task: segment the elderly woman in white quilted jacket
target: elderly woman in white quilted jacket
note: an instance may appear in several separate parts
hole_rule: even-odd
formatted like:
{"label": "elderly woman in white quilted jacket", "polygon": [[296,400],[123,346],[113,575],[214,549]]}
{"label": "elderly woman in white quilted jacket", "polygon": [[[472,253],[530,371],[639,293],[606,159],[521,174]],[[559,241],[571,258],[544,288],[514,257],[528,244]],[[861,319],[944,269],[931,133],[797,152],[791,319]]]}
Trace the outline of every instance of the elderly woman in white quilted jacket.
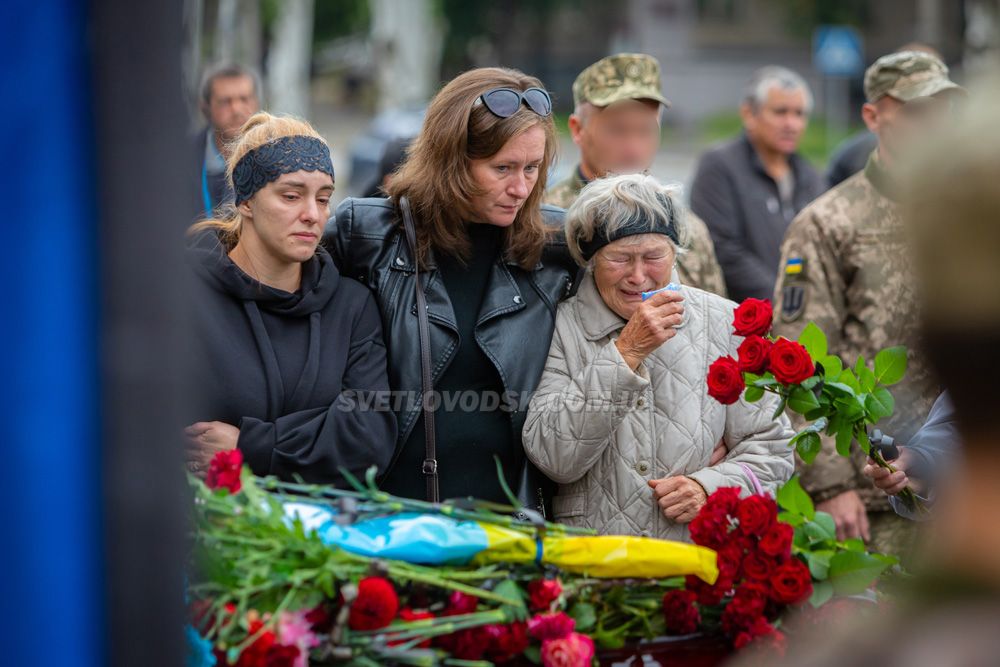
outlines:
{"label": "elderly woman in white quilted jacket", "polygon": [[566,234],[571,253],[587,270],[576,295],[559,305],[555,330],[543,376],[531,402],[523,434],[527,456],[560,486],[552,506],[556,521],[595,529],[602,534],[628,534],[688,540],[688,525],[715,489],[734,485],[749,495],[758,484],[771,494],[793,474],[792,433],[787,417],[772,418],[778,403],[772,394],[753,404],[741,400],[727,407],[707,395],[706,378],[709,364],[721,355],[734,355],[742,339],[732,335],[733,302],[686,285],[656,293],[644,301],[642,293],[664,288],[675,277],[674,261],[685,245],[684,217],[678,189],[644,175],[622,175],[599,180],[587,185],[566,216]]}

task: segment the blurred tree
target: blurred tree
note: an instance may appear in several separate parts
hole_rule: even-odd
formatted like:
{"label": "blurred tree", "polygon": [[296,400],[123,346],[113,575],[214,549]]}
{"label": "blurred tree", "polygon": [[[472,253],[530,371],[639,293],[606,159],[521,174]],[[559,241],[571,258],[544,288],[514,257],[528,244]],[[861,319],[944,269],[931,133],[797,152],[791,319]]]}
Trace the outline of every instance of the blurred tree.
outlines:
{"label": "blurred tree", "polygon": [[849,25],[860,28],[867,27],[870,17],[869,0],[769,0],[784,10],[785,23],[790,33],[796,36],[809,39],[817,26],[828,24]]}
{"label": "blurred tree", "polygon": [[[371,24],[371,12],[369,0],[320,0],[315,6],[314,33],[314,47],[320,47],[336,38],[359,34],[368,34]],[[279,0],[265,0],[266,3],[273,4]]]}

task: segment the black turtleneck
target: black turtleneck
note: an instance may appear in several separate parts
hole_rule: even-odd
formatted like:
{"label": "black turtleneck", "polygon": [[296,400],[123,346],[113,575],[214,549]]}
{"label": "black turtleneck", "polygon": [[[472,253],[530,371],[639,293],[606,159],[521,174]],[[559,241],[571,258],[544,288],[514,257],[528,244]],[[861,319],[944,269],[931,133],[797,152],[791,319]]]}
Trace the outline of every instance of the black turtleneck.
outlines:
{"label": "black turtleneck", "polygon": [[[510,414],[500,409],[496,399],[484,406],[484,398],[492,394],[499,398],[504,391],[502,381],[495,367],[476,341],[475,330],[494,264],[501,258],[504,229],[488,224],[469,224],[467,228],[471,249],[467,263],[442,253],[438,256],[437,265],[454,311],[459,337],[459,345],[448,366],[434,386],[444,401],[461,399],[452,410],[443,404],[435,413],[440,495],[442,499],[467,496],[507,503],[497,478],[494,455],[500,457],[508,483],[516,489],[524,454],[515,451]],[[417,422],[382,486],[391,493],[405,497],[426,498],[426,481],[421,472],[426,442],[422,416]],[[475,410],[463,409],[463,403],[467,409],[475,401]]]}

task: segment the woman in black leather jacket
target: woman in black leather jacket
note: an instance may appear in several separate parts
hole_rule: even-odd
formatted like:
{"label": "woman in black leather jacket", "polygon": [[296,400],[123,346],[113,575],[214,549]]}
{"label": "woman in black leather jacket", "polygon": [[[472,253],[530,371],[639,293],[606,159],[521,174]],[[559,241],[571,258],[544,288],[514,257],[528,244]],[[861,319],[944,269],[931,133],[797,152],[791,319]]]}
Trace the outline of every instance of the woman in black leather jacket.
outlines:
{"label": "woman in black leather jacket", "polygon": [[[388,188],[390,199],[347,199],[327,225],[325,241],[343,273],[368,285],[379,304],[388,351],[389,378],[400,431],[395,456],[381,483],[384,489],[398,495],[423,498],[432,494],[427,478],[436,467],[441,498],[470,497],[506,502],[496,471],[495,456],[501,463],[504,476],[513,487],[522,482],[526,464],[521,438],[529,394],[535,389],[547,356],[558,302],[569,293],[577,273],[561,234],[563,210],[540,205],[556,143],[549,96],[538,80],[511,69],[483,68],[464,73],[447,84],[430,104],[422,131]],[[434,410],[436,463],[429,460],[421,401],[421,353],[415,289],[417,260],[426,297],[433,393],[425,403]],[[415,258],[405,235],[399,202],[405,197],[412,209],[417,250]],[[534,505],[539,498],[538,483],[521,492]]]}

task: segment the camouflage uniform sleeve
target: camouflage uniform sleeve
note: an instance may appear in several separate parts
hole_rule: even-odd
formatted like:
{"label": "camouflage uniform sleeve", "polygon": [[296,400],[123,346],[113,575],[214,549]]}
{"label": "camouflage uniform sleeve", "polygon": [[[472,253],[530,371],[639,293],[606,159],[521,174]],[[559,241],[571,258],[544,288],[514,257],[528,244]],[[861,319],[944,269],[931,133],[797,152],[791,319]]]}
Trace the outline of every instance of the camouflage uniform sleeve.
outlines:
{"label": "camouflage uniform sleeve", "polygon": [[688,235],[688,252],[676,260],[678,273],[682,283],[722,296],[727,297],[726,287],[721,267],[718,262],[711,236],[705,223],[692,212],[688,212],[687,217]]}
{"label": "camouflage uniform sleeve", "polygon": [[[838,243],[833,236],[839,229],[820,210],[810,205],[801,212],[788,229],[783,245],[779,274],[775,290],[775,318],[774,333],[795,341],[807,323],[814,322],[827,335],[831,352],[836,353],[841,346],[843,325],[847,317],[845,295],[847,286],[840,267]],[[838,454],[832,438],[823,437],[822,450],[810,466],[797,461],[803,487],[819,503],[856,487],[858,471],[855,462]],[[807,424],[802,417],[789,411],[789,415],[797,431]]]}

